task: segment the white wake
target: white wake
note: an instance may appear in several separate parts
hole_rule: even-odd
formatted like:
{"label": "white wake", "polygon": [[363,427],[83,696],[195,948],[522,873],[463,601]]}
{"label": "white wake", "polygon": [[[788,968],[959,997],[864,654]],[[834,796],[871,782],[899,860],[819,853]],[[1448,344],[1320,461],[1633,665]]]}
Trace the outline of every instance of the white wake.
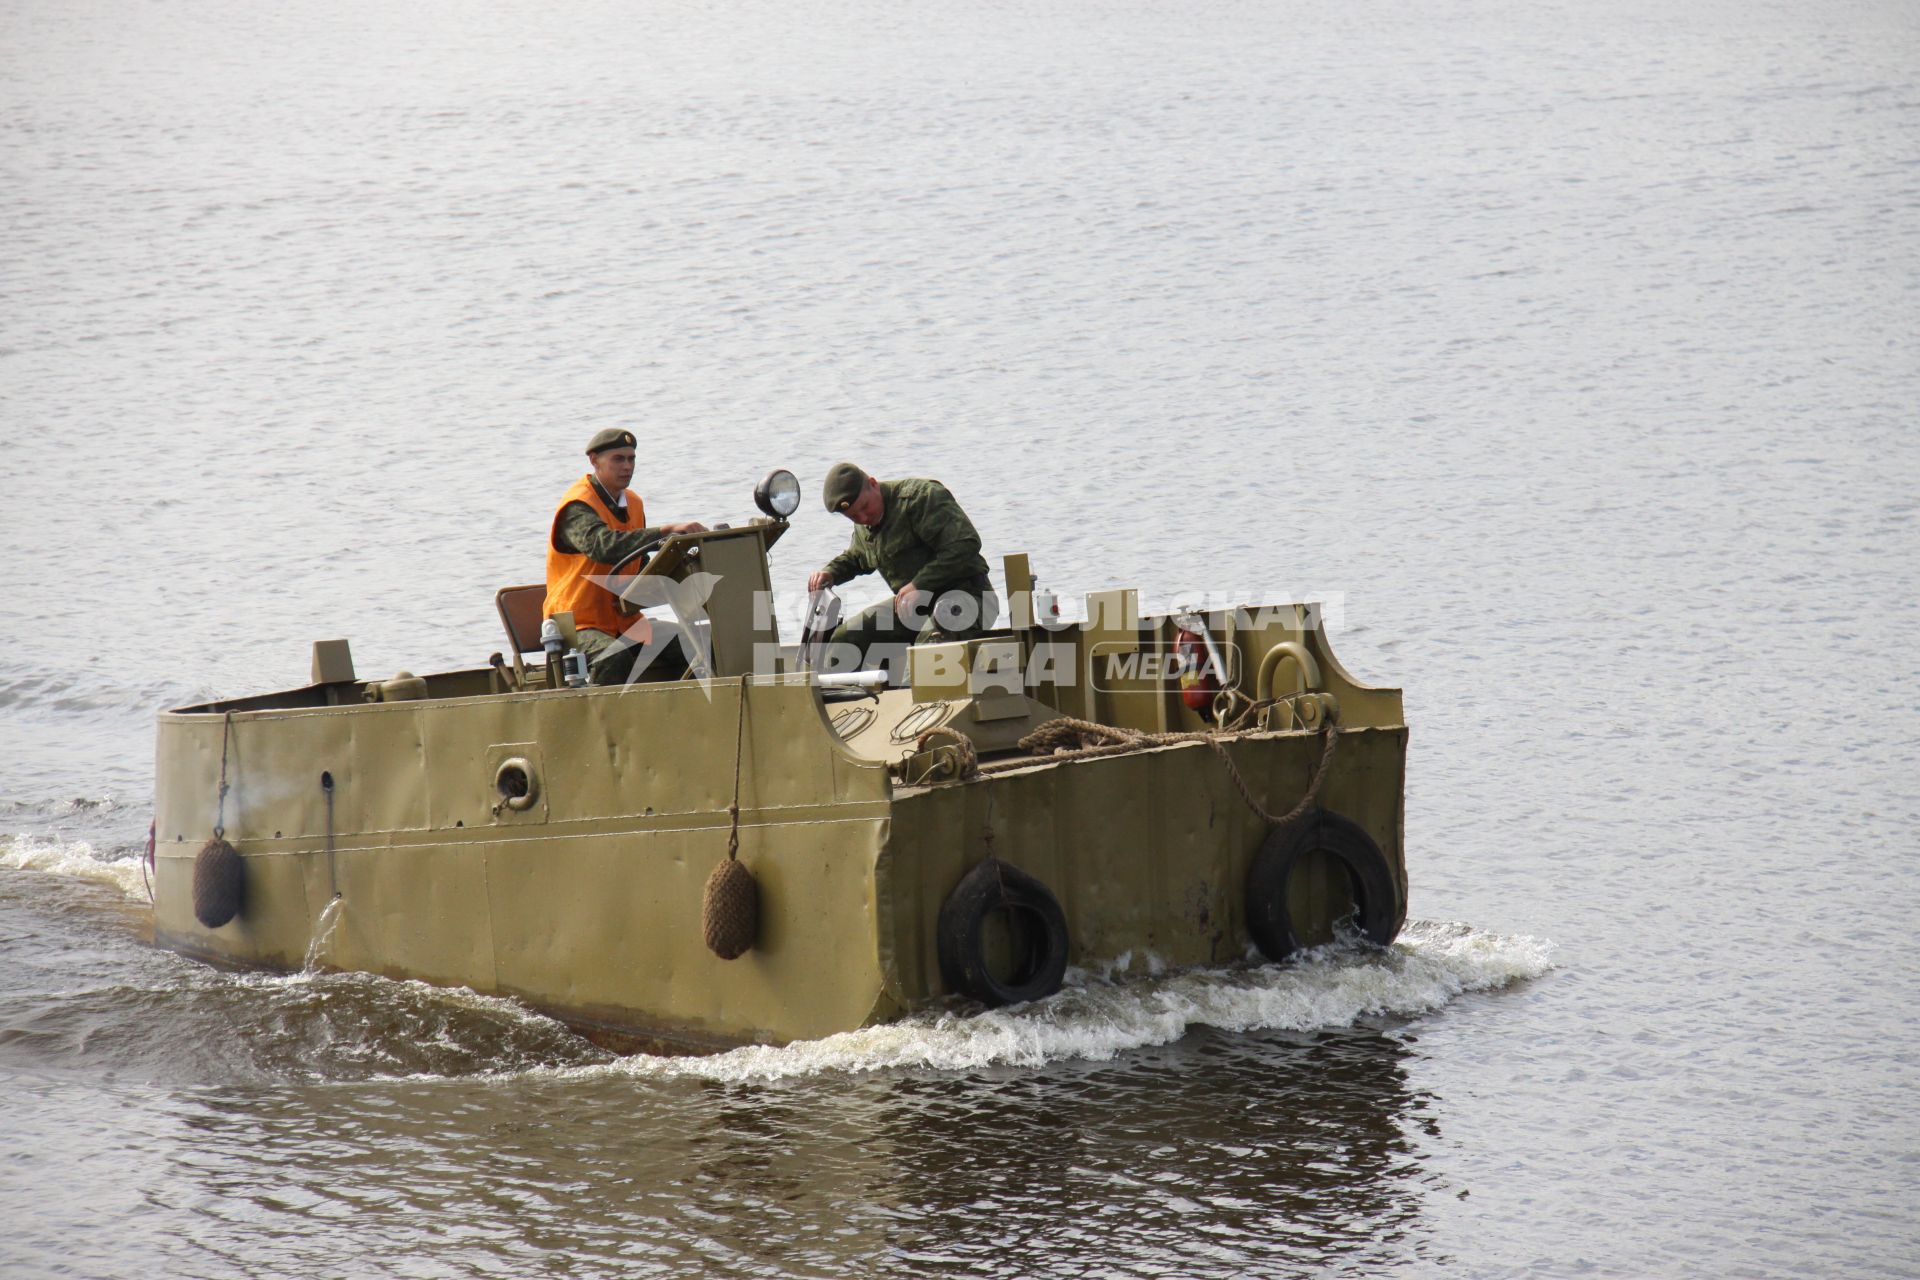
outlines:
{"label": "white wake", "polygon": [[1412,1016],[1436,1010],[1464,992],[1489,990],[1550,971],[1553,944],[1533,937],[1478,932],[1465,925],[1415,922],[1385,951],[1327,948],[1291,965],[1180,971],[1120,984],[1084,975],[1057,996],[1031,1005],[970,1015],[930,1014],[781,1047],[746,1047],[707,1057],[632,1056],[604,1064],[555,1070],[562,1076],[621,1074],[654,1078],[690,1077],[730,1082],[769,1081],[828,1072],[863,1072],[903,1068],[961,1071],[999,1065],[1033,1066],[1064,1059],[1108,1060],[1131,1050],[1173,1042],[1195,1026],[1231,1031],[1334,1029],[1377,1015]]}
{"label": "white wake", "polygon": [[[963,1071],[995,1066],[1037,1066],[1056,1060],[1109,1060],[1132,1050],[1174,1042],[1196,1026],[1235,1032],[1272,1030],[1309,1031],[1342,1028],[1370,1016],[1412,1017],[1438,1009],[1464,992],[1491,990],[1552,970],[1552,943],[1528,936],[1487,933],[1456,923],[1412,922],[1386,950],[1325,947],[1294,963],[1162,972],[1154,956],[1121,958],[1098,973],[1070,972],[1068,987],[1055,997],[1026,1006],[969,1014],[927,1011],[892,1023],[777,1047],[749,1046],[706,1057],[631,1056],[600,1064],[535,1067],[532,1072],[566,1077],[601,1074],[740,1082],[773,1081],[826,1073],[914,1069]],[[0,868],[45,872],[104,883],[136,901],[146,900],[139,857],[102,860],[88,844],[30,836],[0,837]],[[469,1007],[492,1018],[548,1026],[550,1020],[510,1000],[405,982],[427,1003]],[[250,976],[250,982],[270,985],[326,982],[312,973],[307,974]],[[1142,971],[1149,976],[1114,981],[1112,974]]]}
{"label": "white wake", "polygon": [[33,835],[0,836],[0,869],[35,871],[97,882],[117,888],[129,898],[145,903],[147,896],[139,855],[109,861],[99,856],[91,845],[83,841],[65,841]]}

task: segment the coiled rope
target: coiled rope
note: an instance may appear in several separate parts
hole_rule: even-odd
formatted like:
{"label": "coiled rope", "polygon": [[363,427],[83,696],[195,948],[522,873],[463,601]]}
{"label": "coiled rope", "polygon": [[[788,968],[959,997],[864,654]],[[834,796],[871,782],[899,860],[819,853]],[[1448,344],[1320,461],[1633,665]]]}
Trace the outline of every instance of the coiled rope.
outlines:
{"label": "coiled rope", "polygon": [[[953,781],[965,781],[979,777],[981,773],[977,748],[969,736],[949,727],[937,726],[920,734],[915,741],[915,754],[926,752],[933,741],[940,740],[951,744],[955,761]],[[918,781],[927,782],[941,768],[941,762],[937,760],[929,765]]]}

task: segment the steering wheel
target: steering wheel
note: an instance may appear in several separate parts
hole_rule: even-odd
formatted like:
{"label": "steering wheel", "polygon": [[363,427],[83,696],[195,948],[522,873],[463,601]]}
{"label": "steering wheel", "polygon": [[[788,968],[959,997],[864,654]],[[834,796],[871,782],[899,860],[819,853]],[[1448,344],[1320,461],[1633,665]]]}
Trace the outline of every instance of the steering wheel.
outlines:
{"label": "steering wheel", "polygon": [[620,576],[636,560],[640,561],[640,568],[644,568],[646,561],[664,540],[665,535],[647,541],[611,566],[606,577]]}
{"label": "steering wheel", "polygon": [[[626,555],[610,567],[605,577],[611,580],[628,573],[629,567],[639,563],[632,571],[635,575],[645,567],[646,562],[665,538],[661,537],[650,540]],[[614,592],[616,608],[622,616],[632,616],[641,612],[638,608],[630,605],[622,598],[620,588],[609,587]]]}

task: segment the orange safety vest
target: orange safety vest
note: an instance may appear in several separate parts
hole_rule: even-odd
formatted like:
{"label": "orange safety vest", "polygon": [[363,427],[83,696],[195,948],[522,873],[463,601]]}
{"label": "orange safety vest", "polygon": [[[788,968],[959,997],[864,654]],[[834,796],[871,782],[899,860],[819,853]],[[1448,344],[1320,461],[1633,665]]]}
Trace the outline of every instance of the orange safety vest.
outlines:
{"label": "orange safety vest", "polygon": [[631,639],[642,644],[650,637],[650,627],[643,618],[619,614],[614,594],[591,578],[608,574],[613,566],[593,560],[585,554],[560,552],[556,543],[560,533],[561,514],[571,502],[584,502],[614,531],[623,532],[645,528],[643,501],[630,490],[625,491],[626,513],[623,517],[602,500],[590,474],[573,482],[557,507],[551,524],[546,566],[546,594],[542,618],[571,611],[576,629],[590,628],[615,636],[631,633]]}

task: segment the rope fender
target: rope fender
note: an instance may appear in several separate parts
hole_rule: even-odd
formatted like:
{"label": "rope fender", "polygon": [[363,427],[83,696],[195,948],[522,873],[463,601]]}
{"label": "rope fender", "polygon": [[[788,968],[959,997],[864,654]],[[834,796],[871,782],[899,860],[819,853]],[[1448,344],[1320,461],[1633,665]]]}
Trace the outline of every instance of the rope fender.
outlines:
{"label": "rope fender", "polygon": [[739,802],[748,678],[742,675],[739,690],[739,707],[736,726],[736,749],[727,854],[708,877],[703,890],[702,929],[704,944],[719,958],[732,961],[750,950],[756,940],[759,915],[759,893],[757,881],[748,868],[738,860],[739,838]]}
{"label": "rope fender", "polygon": [[233,713],[229,710],[224,719],[220,780],[218,785],[216,822],[211,837],[196,855],[193,874],[193,900],[196,919],[208,929],[217,929],[227,924],[240,913],[244,889],[244,864],[236,848],[225,839],[224,805],[229,789],[227,772]]}

